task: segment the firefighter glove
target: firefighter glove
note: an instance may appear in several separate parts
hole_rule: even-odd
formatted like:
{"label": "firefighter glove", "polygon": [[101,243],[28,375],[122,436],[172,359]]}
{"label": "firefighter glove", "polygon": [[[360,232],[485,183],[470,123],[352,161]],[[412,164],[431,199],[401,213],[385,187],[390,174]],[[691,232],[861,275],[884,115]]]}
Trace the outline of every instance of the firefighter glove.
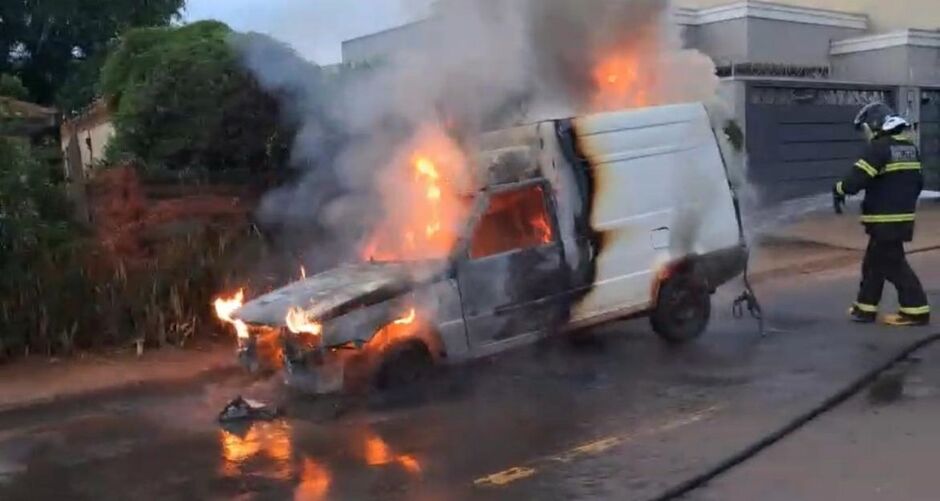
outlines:
{"label": "firefighter glove", "polygon": [[833,188],[832,192],[833,200],[833,208],[836,214],[843,214],[843,210],[846,203],[846,198],[837,185]]}

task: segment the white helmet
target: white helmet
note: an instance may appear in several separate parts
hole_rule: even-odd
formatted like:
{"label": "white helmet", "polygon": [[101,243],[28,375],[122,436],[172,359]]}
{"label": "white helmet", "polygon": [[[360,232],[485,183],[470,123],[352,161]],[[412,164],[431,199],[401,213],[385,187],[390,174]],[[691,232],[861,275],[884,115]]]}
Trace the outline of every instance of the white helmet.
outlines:
{"label": "white helmet", "polygon": [[902,117],[897,115],[889,115],[885,120],[882,126],[882,131],[889,133],[906,129],[910,127],[910,123]]}

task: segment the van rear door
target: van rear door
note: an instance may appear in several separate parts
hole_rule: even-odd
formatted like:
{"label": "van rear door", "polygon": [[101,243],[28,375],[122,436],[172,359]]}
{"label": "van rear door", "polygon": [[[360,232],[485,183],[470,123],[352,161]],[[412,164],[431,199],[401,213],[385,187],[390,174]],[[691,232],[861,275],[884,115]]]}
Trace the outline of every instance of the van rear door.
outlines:
{"label": "van rear door", "polygon": [[533,335],[550,327],[557,320],[552,313],[558,310],[557,303],[566,287],[561,248],[553,208],[546,183],[538,182],[495,191],[488,195],[488,207],[474,229],[466,257],[457,264],[457,277],[471,348],[478,356],[499,351],[516,340]]}

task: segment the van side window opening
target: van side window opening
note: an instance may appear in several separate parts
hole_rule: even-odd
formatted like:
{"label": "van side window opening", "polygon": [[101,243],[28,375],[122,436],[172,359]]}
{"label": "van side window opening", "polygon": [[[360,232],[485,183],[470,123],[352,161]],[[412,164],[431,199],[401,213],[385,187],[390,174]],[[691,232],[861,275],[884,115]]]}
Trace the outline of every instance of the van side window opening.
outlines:
{"label": "van side window opening", "polygon": [[470,246],[470,259],[479,259],[515,250],[521,250],[543,246],[551,243],[554,239],[554,233],[546,207],[543,189],[537,185],[519,190],[496,194],[491,197],[489,208],[476,226]]}

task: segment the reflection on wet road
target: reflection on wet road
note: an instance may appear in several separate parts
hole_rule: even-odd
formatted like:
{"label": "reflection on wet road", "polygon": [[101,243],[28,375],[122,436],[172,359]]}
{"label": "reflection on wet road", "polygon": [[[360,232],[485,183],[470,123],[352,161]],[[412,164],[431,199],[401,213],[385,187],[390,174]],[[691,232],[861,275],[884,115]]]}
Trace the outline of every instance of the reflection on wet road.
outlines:
{"label": "reflection on wet road", "polygon": [[[296,484],[293,494],[294,500],[316,500],[326,498],[333,483],[333,473],[323,461],[299,450],[292,444],[294,438],[290,422],[286,420],[246,423],[241,426],[229,426],[219,431],[220,464],[219,475],[233,479],[256,477],[281,483]],[[397,468],[410,475],[420,476],[422,472],[421,464],[414,456],[406,454],[396,454],[388,443],[370,429],[363,429],[355,433],[360,447],[352,457],[361,461],[363,466],[374,468]]]}
{"label": "reflection on wet road", "polygon": [[385,466],[391,464],[396,464],[402,467],[406,471],[412,474],[418,475],[422,472],[420,463],[412,456],[408,455],[396,455],[391,452],[387,443],[382,440],[379,436],[372,434],[366,434],[364,446],[366,463],[370,466]]}
{"label": "reflection on wet road", "polygon": [[[295,459],[291,440],[289,423],[283,421],[250,424],[243,432],[224,430],[219,431],[222,461],[221,474],[227,477],[237,477],[253,468],[256,473],[269,468],[270,472],[264,476],[279,480],[288,480],[293,476]],[[255,464],[264,465],[260,469]]]}
{"label": "reflection on wet road", "polygon": [[313,458],[301,453],[296,453],[292,444],[291,427],[287,421],[251,423],[246,430],[221,430],[219,435],[221,454],[221,475],[231,478],[237,478],[247,475],[259,475],[283,482],[296,482],[294,493],[294,500],[316,500],[325,498],[332,482],[332,475],[326,467]]}

